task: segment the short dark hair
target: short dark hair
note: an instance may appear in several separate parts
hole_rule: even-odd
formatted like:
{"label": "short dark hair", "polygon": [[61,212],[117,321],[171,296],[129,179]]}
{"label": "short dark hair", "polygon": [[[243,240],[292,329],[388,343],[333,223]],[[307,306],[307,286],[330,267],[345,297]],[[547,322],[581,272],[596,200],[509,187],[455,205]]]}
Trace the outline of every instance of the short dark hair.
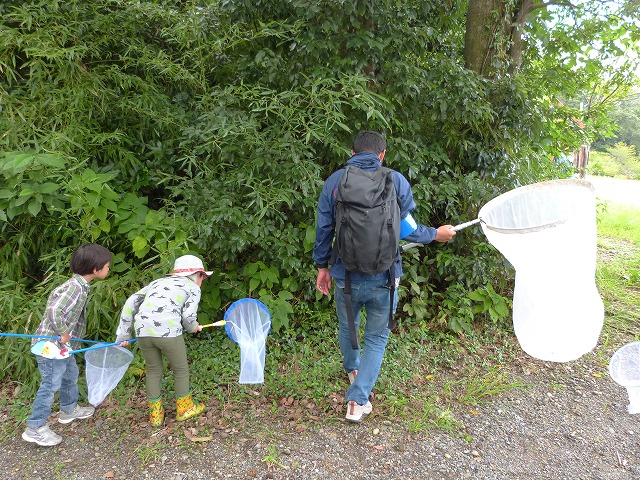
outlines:
{"label": "short dark hair", "polygon": [[93,274],[95,270],[101,270],[105,265],[111,261],[112,254],[106,247],[92,243],[81,245],[72,253],[70,264],[72,273],[83,275]]}
{"label": "short dark hair", "polygon": [[380,133],[372,131],[360,131],[353,140],[352,150],[356,153],[367,152],[371,152],[377,155],[386,150],[387,146],[384,138]]}

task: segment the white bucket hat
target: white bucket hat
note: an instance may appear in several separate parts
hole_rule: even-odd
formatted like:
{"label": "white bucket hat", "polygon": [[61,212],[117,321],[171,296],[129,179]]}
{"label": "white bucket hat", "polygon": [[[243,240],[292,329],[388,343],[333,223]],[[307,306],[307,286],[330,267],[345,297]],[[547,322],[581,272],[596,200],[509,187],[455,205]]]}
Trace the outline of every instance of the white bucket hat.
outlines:
{"label": "white bucket hat", "polygon": [[196,256],[190,255],[186,255],[179,257],[175,260],[172,275],[183,276],[188,276],[194,273],[198,272],[202,272],[208,277],[212,276],[213,271],[205,271],[202,260]]}

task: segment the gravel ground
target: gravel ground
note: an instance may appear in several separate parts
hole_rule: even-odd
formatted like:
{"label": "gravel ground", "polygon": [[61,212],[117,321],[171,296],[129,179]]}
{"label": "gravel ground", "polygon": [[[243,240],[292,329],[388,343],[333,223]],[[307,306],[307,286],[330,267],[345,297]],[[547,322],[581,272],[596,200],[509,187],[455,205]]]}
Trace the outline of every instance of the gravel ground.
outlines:
{"label": "gravel ground", "polygon": [[[44,448],[21,441],[19,430],[4,436],[0,453],[0,471],[5,478],[39,480],[58,478],[82,480],[123,479],[186,480],[219,478],[242,479],[365,479],[450,480],[467,479],[490,480],[640,480],[640,416],[627,413],[628,398],[625,389],[614,383],[606,371],[607,362],[613,352],[625,342],[614,343],[601,337],[608,342],[576,361],[559,364],[538,361],[521,352],[516,358],[505,358],[505,372],[510,380],[526,386],[488,397],[487,402],[474,407],[461,405],[451,406],[448,414],[464,427],[451,432],[407,427],[407,422],[381,416],[376,411],[359,425],[346,424],[340,412],[317,420],[300,431],[285,419],[267,415],[242,427],[217,428],[211,437],[200,437],[197,420],[184,426],[169,421],[164,429],[153,431],[148,428],[141,404],[131,410],[118,408],[115,400],[108,399],[91,419],[60,425],[52,415],[50,425],[65,438],[58,447]],[[606,189],[618,196],[623,189],[605,186],[594,182],[599,197],[607,196]],[[249,407],[236,406],[238,419],[247,415]],[[640,188],[633,187],[627,195],[638,199]],[[8,412],[0,410],[0,422],[8,422]],[[212,410],[202,422],[215,421]],[[442,372],[444,384],[452,372]],[[619,203],[630,203],[627,197]]]}
{"label": "gravel ground", "polygon": [[384,418],[374,413],[359,425],[346,424],[341,415],[317,421],[315,427],[298,433],[284,422],[270,419],[246,429],[231,428],[219,431],[212,438],[198,437],[197,427],[190,423],[185,433],[182,426],[171,422],[162,430],[150,431],[143,416],[130,414],[131,419],[109,415],[111,409],[101,407],[92,419],[61,426],[51,417],[51,427],[65,438],[58,447],[43,448],[21,441],[18,431],[12,438],[5,439],[0,454],[0,472],[10,479],[142,479],[175,480],[225,478],[323,479],[368,478],[421,480],[478,479],[630,480],[640,478],[640,417],[627,413],[628,398],[625,390],[610,379],[603,364],[614,350],[600,347],[575,362],[560,364],[537,361],[522,353],[520,358],[510,359],[509,378],[527,385],[497,396],[476,407],[454,406],[449,414],[465,426],[452,434],[442,430],[410,431],[392,418]]}

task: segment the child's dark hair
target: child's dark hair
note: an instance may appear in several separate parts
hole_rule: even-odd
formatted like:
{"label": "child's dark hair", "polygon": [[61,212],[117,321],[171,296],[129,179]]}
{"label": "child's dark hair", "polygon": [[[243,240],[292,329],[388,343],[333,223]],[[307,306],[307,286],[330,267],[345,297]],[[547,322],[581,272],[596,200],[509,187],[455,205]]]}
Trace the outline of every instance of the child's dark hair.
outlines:
{"label": "child's dark hair", "polygon": [[94,273],[95,270],[101,270],[105,265],[111,261],[112,253],[106,248],[100,245],[91,243],[79,246],[73,253],[70,260],[72,274],[86,275]]}
{"label": "child's dark hair", "polygon": [[360,131],[353,140],[352,150],[356,153],[367,152],[371,152],[377,155],[386,150],[387,146],[384,138],[380,133],[372,131]]}

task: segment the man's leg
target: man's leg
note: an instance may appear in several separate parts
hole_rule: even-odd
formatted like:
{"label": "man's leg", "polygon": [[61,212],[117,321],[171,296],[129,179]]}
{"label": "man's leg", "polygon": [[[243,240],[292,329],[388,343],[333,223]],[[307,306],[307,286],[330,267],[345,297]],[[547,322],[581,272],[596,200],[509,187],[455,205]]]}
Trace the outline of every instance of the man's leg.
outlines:
{"label": "man's leg", "polygon": [[[359,369],[360,363],[360,348],[354,350],[351,344],[348,323],[347,310],[348,306],[345,303],[343,288],[344,288],[344,281],[335,280],[335,287],[334,291],[336,311],[339,322],[339,330],[338,337],[340,349],[343,357],[343,367],[346,373]],[[352,294],[352,306],[354,313],[354,320],[357,333],[358,332],[360,320],[360,311],[363,304],[357,301],[354,294],[355,290]],[[352,289],[354,288],[352,283]]]}
{"label": "man's leg", "polygon": [[366,318],[364,333],[364,341],[357,378],[348,390],[345,397],[347,401],[353,400],[360,405],[365,405],[369,400],[369,396],[378,378],[390,331],[388,327],[390,300],[390,291],[385,285],[381,285],[377,282],[360,282],[354,289],[354,297],[365,306]]}

